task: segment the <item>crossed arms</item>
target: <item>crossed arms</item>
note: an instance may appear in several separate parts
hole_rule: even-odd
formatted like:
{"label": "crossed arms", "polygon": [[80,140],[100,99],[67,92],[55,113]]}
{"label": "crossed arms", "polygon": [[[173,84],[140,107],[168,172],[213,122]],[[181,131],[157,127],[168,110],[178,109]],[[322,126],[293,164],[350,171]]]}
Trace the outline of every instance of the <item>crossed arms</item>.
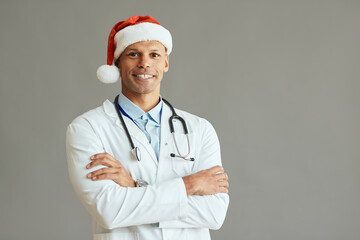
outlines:
{"label": "crossed arms", "polygon": [[[211,136],[214,140],[207,141],[204,147],[204,157],[208,157],[210,161],[205,161],[198,169],[205,169],[183,178],[177,178],[143,187],[135,188],[134,181],[121,164],[108,153],[103,153],[103,147],[101,142],[90,123],[85,118],[78,118],[68,127],[67,136],[67,154],[69,174],[75,190],[84,205],[98,223],[108,229],[146,224],[159,222],[159,228],[202,228],[219,229],[224,220],[228,204],[228,178],[222,167],[217,165],[221,164],[217,137]],[[207,134],[215,134],[212,126]]]}
{"label": "crossed arms", "polygon": [[[228,193],[228,187],[229,187],[227,174],[224,172],[224,168],[218,165],[205,170],[200,171],[196,173],[183,177],[182,179],[186,188],[187,196],[196,195],[212,195],[218,193]],[[91,162],[85,168],[90,169],[100,165],[107,166],[87,174],[87,178],[88,178],[94,181],[109,179],[112,180],[118,184],[123,187],[135,187],[135,182],[122,165],[121,163],[108,153],[105,152],[96,154],[90,157]]]}

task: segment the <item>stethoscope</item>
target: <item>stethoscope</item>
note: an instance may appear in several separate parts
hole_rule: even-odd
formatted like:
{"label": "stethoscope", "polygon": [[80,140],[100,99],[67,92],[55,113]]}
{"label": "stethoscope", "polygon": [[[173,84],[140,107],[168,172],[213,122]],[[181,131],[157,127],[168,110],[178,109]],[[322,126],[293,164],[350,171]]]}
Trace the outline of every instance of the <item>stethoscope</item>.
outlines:
{"label": "stethoscope", "polygon": [[[178,155],[171,153],[170,156],[173,157],[183,158],[183,159],[188,161],[192,161],[196,160],[193,158],[189,158],[190,152],[191,151],[190,146],[190,141],[189,139],[187,126],[184,119],[178,115],[176,114],[175,110],[171,104],[166,100],[163,97],[162,99],[170,108],[172,112],[172,114],[170,118],[169,119],[169,123],[170,131],[172,134],[176,148],[177,149]],[[182,125],[187,139],[188,153],[185,155],[181,155],[181,154],[178,147],[175,136],[175,132],[173,122],[173,120],[177,120],[176,119],[180,121]],[[126,134],[131,146],[131,152],[139,162],[141,159],[141,153],[139,147],[135,147],[127,127],[120,111],[120,107],[118,103],[118,101],[119,95],[117,95],[114,101],[114,103],[117,113],[122,124],[125,130]]]}

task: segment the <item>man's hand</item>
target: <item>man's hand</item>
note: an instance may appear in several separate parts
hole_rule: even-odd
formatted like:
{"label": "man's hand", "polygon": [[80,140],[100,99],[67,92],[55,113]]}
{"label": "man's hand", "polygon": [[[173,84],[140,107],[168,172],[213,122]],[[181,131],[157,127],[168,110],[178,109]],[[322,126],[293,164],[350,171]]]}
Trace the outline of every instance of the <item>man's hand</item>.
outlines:
{"label": "man's hand", "polygon": [[108,153],[100,153],[94,155],[90,157],[91,162],[85,167],[89,169],[99,165],[103,165],[108,167],[102,168],[88,174],[87,177],[95,181],[99,180],[110,179],[118,184],[123,187],[135,187],[135,182],[124,168],[121,163]]}
{"label": "man's hand", "polygon": [[193,195],[209,195],[219,193],[228,193],[228,186],[229,188],[228,178],[227,174],[224,172],[224,168],[221,166],[214,166],[214,167],[198,172],[194,174],[186,176],[182,178],[184,182],[188,196]]}

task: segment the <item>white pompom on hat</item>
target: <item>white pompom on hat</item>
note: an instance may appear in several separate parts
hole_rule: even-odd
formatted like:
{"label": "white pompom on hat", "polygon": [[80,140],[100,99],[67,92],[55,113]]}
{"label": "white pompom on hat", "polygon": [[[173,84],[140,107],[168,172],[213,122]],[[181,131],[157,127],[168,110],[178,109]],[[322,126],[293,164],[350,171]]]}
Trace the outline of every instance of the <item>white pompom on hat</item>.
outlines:
{"label": "white pompom on hat", "polygon": [[147,16],[141,16],[137,15],[129,18],[125,21],[121,21],[114,26],[111,31],[108,40],[107,65],[103,65],[98,68],[97,72],[97,76],[100,81],[104,83],[113,83],[119,80],[120,76],[119,69],[114,65],[114,61],[116,61],[124,50],[130,45],[142,41],[148,41],[155,40],[161,42],[166,48],[168,56],[172,50],[172,38],[170,32],[159,24],[156,20],[149,15]]}

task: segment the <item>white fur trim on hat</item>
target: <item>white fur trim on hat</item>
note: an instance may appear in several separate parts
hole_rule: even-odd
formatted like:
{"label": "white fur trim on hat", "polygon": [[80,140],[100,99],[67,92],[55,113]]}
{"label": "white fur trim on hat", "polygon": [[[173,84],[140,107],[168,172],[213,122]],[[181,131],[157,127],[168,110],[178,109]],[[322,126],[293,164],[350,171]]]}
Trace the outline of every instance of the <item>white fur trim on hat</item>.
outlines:
{"label": "white fur trim on hat", "polygon": [[152,23],[146,22],[135,24],[136,25],[129,26],[117,32],[114,38],[115,49],[114,56],[114,61],[116,61],[124,50],[128,46],[137,42],[144,41],[149,41],[153,40],[161,42],[165,46],[167,51],[168,56],[172,50],[172,38],[170,32],[166,29],[160,25]]}
{"label": "white fur trim on hat", "polygon": [[120,75],[119,70],[116,66],[112,65],[101,65],[97,70],[97,76],[100,81],[104,83],[114,83],[118,81]]}

